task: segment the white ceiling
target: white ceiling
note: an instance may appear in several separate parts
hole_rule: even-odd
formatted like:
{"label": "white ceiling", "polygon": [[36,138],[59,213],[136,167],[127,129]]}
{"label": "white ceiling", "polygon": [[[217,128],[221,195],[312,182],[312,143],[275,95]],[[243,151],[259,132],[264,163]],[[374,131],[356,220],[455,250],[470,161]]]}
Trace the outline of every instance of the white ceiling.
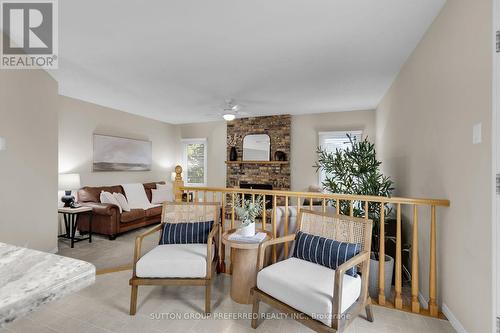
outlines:
{"label": "white ceiling", "polygon": [[301,114],[376,108],[397,73],[443,5],[445,0],[177,0],[106,0],[59,1],[59,69],[51,73],[59,82],[61,94],[170,123],[187,123],[222,119],[217,115],[225,99],[233,98],[243,106],[243,110],[254,115],[281,114]]}

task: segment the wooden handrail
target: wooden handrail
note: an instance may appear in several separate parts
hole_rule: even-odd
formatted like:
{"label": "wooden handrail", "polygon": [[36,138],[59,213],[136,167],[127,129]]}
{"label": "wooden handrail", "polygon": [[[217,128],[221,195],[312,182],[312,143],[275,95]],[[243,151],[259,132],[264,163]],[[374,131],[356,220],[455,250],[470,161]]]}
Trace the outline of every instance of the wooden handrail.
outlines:
{"label": "wooden handrail", "polygon": [[179,189],[182,191],[222,192],[229,193],[250,194],[275,196],[282,196],[318,199],[336,199],[348,201],[366,201],[379,203],[394,204],[400,203],[401,204],[430,205],[445,207],[450,207],[450,201],[446,199],[415,198],[393,197],[366,196],[362,195],[354,195],[330,193],[308,192],[283,191],[281,190],[259,190],[236,188],[208,187],[202,187],[180,186]]}
{"label": "wooden handrail", "polygon": [[[208,187],[196,187],[184,186],[181,174],[183,168],[176,166],[177,175],[174,185],[174,193],[176,201],[180,201],[187,193],[187,200],[206,201],[210,192],[212,196],[212,201],[220,202],[223,212],[222,232],[225,228],[225,216],[227,212],[231,228],[235,228],[235,196],[250,195],[253,201],[258,194],[264,197],[264,206],[269,198],[272,202],[272,210],[268,211],[264,209],[261,217],[262,229],[271,231],[274,238],[288,236],[290,232],[294,233],[294,230],[290,230],[290,215],[289,208],[295,206],[298,213],[302,208],[302,199],[309,199],[309,204],[305,205],[304,209],[313,209],[313,199],[321,200],[321,206],[317,206],[324,213],[328,206],[334,206],[337,214],[341,213],[340,207],[346,208],[349,215],[354,217],[354,210],[363,207],[364,213],[363,218],[368,219],[368,211],[371,203],[375,203],[379,211],[380,220],[385,222],[377,224],[381,235],[378,240],[379,252],[378,295],[376,299],[380,305],[391,305],[398,309],[405,309],[402,294],[402,223],[402,210],[405,205],[413,210],[412,239],[411,250],[411,302],[405,305],[410,308],[412,312],[420,313],[421,309],[419,298],[419,240],[418,236],[419,228],[418,211],[420,207],[428,207],[430,211],[429,278],[429,299],[428,308],[431,316],[438,316],[437,287],[436,251],[437,247],[437,228],[436,211],[437,207],[450,207],[450,200],[443,199],[366,196],[330,193],[304,192],[273,190],[259,190],[236,188]],[[385,300],[385,243],[386,205],[392,206],[396,209],[395,262],[395,291],[393,299]],[[284,225],[278,229],[283,231],[284,235],[278,235],[277,211],[279,206],[284,207],[284,216],[281,217]],[[272,244],[272,262],[278,261],[278,254],[276,244]],[[286,258],[290,255],[288,242],[280,253]],[[225,267],[225,257],[221,256],[221,267]],[[221,246],[221,253],[225,253],[225,246]],[[220,201],[217,198],[220,192]],[[293,205],[290,199],[295,200]]]}

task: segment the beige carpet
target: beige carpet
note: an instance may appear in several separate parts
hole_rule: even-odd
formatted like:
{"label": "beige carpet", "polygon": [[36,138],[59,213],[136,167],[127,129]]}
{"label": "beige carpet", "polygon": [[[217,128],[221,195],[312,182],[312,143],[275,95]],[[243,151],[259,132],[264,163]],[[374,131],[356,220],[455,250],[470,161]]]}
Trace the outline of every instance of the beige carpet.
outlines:
{"label": "beige carpet", "polygon": [[[138,332],[144,333],[151,332],[159,333],[176,332],[188,333],[207,332],[269,332],[291,333],[298,332],[313,332],[291,319],[279,319],[279,314],[263,304],[260,309],[273,319],[262,320],[257,331],[250,328],[250,320],[245,318],[251,310],[251,306],[234,303],[229,296],[230,276],[223,274],[217,276],[213,290],[212,304],[214,317],[205,319],[202,314],[204,302],[204,288],[180,286],[166,287],[151,287],[145,286],[139,288],[138,311],[136,316],[128,316],[130,289],[128,281],[131,275],[131,270],[98,276],[95,284],[77,293],[41,307],[35,312],[12,323],[4,329],[0,329],[0,333],[80,333],[87,332],[98,333],[115,332],[119,333]],[[351,333],[436,333],[440,332],[449,333],[454,332],[449,323],[443,320],[425,317],[374,306],[375,321],[371,323],[360,317],[356,319],[346,332]]]}
{"label": "beige carpet", "polygon": [[[91,244],[86,241],[75,243],[74,248],[70,248],[69,240],[63,239],[59,239],[58,248],[58,254],[64,256],[82,260],[89,262],[95,265],[98,270],[126,265],[132,263],[136,236],[154,226],[149,226],[143,228],[128,232],[118,236],[115,240],[111,241],[107,237],[98,235],[93,235]],[[147,252],[158,244],[159,234],[146,237],[143,242],[142,251]]]}

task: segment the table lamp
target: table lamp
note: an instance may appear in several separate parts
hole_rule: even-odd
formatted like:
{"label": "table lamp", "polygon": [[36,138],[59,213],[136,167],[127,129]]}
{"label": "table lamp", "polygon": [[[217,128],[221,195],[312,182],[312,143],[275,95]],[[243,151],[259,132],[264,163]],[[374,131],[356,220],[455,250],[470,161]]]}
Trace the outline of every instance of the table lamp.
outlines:
{"label": "table lamp", "polygon": [[75,201],[75,199],[71,192],[75,190],[80,188],[80,174],[59,174],[59,190],[65,191],[65,195],[60,199],[64,203],[64,207],[70,207]]}

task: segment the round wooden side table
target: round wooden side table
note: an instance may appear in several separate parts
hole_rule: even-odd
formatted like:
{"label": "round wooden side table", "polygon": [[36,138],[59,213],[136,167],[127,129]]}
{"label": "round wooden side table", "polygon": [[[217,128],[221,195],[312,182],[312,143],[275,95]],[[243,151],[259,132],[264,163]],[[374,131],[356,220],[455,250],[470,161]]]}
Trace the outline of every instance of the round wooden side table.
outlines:
{"label": "round wooden side table", "polygon": [[[258,249],[261,243],[250,243],[240,242],[233,240],[229,240],[229,236],[237,230],[235,229],[230,229],[223,233],[222,238],[223,243],[232,249],[232,269],[230,294],[233,301],[242,304],[252,304],[250,289],[256,286]],[[260,230],[255,233],[262,232],[268,234],[262,242],[272,239],[272,233],[264,230]]]}

